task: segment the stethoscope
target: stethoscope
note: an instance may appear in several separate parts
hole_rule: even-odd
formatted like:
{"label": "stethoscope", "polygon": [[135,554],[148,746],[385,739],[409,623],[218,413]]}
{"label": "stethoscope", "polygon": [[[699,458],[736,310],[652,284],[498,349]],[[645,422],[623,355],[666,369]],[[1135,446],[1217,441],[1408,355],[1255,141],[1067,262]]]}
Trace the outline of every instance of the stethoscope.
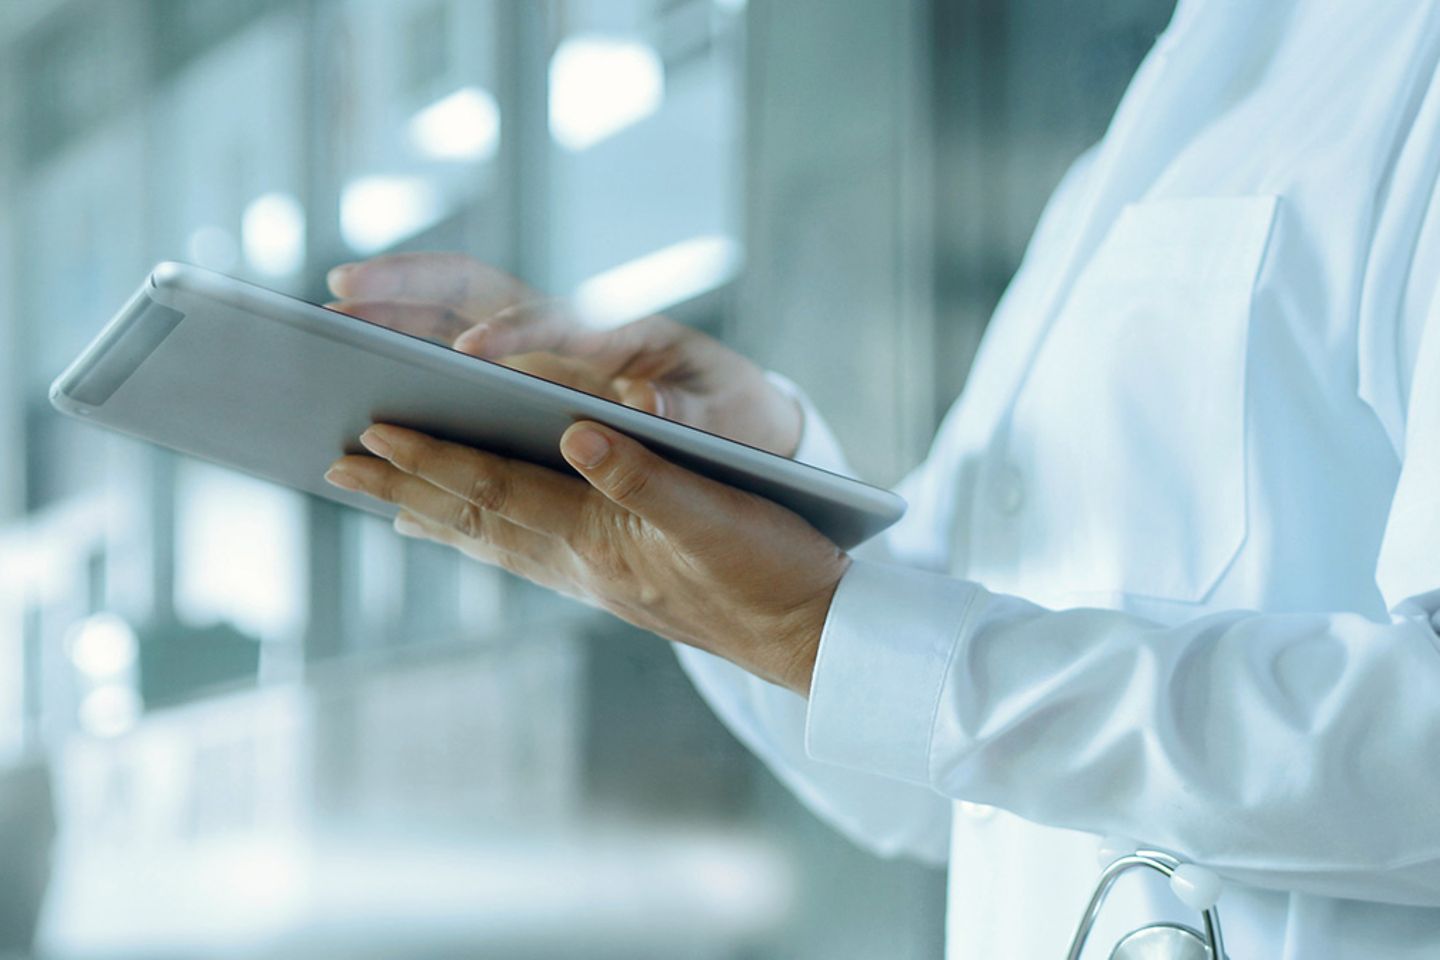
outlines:
{"label": "stethoscope", "polygon": [[1221,892],[1221,882],[1214,873],[1194,864],[1184,863],[1172,855],[1117,838],[1108,838],[1101,844],[1100,857],[1104,869],[1070,946],[1066,960],[1079,960],[1099,912],[1116,881],[1131,870],[1153,870],[1167,878],[1172,891],[1179,900],[1202,915],[1204,932],[1178,923],[1154,923],[1133,931],[1121,939],[1110,954],[1110,960],[1226,960],[1216,904]]}

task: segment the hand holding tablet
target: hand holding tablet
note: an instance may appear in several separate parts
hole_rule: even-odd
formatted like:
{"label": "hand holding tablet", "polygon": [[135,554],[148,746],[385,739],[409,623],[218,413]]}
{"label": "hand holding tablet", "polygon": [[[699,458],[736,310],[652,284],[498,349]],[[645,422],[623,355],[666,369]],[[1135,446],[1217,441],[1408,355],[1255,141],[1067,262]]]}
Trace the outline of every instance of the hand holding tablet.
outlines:
{"label": "hand holding tablet", "polygon": [[[64,412],[344,503],[394,516],[399,532],[442,542],[562,592],[583,598],[657,634],[726,656],[757,675],[804,693],[831,595],[849,561],[843,550],[895,522],[904,506],[894,494],[421,339],[417,333],[484,353],[519,344],[551,354],[526,360],[540,372],[653,407],[666,403],[711,426],[733,417],[738,433],[777,449],[792,449],[800,431],[793,412],[754,387],[761,371],[715,342],[655,320],[603,336],[554,318],[523,322],[514,302],[474,324],[496,287],[450,276],[451,304],[427,298],[412,273],[337,276],[343,307],[373,321],[369,323],[193,267],[164,263],[51,389],[52,402]],[[347,296],[379,285],[390,299]],[[767,404],[774,417],[757,419],[745,404]]]}

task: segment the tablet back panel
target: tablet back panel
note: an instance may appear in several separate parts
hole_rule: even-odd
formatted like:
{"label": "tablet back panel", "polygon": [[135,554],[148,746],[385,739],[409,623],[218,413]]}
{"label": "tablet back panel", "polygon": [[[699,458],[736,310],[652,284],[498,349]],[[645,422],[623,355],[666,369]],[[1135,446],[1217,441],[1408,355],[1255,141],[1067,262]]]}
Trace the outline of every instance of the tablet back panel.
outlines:
{"label": "tablet back panel", "polygon": [[592,419],[612,425],[681,465],[773,500],[795,511],[842,546],[853,546],[894,522],[904,510],[904,502],[889,492],[716,437],[198,268],[167,264],[160,267],[89,348],[52,386],[51,401],[63,411],[161,445],[371,512],[394,513],[387,505],[333,488],[322,479],[327,467],[342,453],[361,453],[357,436],[373,422],[391,423],[566,471],[571,469],[558,454],[558,437],[575,420]]}

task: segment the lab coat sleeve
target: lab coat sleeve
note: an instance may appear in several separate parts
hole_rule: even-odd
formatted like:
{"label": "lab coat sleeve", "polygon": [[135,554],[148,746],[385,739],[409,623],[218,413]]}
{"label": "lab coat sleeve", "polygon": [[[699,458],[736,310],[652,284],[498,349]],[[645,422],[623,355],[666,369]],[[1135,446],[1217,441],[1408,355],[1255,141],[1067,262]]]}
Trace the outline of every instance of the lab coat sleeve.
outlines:
{"label": "lab coat sleeve", "polygon": [[1053,611],[943,575],[861,560],[848,571],[838,589],[822,638],[808,712],[808,749],[815,759],[930,786],[948,797],[995,805],[1038,823],[1135,838],[1256,886],[1403,904],[1440,906],[1440,652],[1434,622],[1440,591],[1401,603],[1386,623],[1344,614],[1222,613],[1167,627],[1117,611],[1086,609]]}
{"label": "lab coat sleeve", "polygon": [[[753,677],[727,661],[690,647],[676,646],[678,658],[701,694],[736,736],[774,771],[777,777],[818,816],[863,847],[885,856],[903,855],[937,865],[947,859],[950,825],[950,802],[929,787],[811,760],[805,749],[806,701],[796,694]],[[804,436],[795,458],[842,473],[846,469],[840,446],[810,403],[790,382],[773,376],[776,383],[797,398],[805,412]]]}

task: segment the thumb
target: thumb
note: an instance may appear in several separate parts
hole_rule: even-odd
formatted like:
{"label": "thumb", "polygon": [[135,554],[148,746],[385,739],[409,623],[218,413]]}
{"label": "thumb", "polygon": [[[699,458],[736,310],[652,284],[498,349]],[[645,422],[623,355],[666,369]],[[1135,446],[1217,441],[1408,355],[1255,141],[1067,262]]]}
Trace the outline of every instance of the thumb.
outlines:
{"label": "thumb", "polygon": [[667,531],[681,533],[718,520],[723,511],[721,487],[712,481],[681,468],[656,455],[639,443],[613,430],[592,422],[580,422],[571,426],[561,438],[561,451],[567,461],[596,489],[617,505]]}

